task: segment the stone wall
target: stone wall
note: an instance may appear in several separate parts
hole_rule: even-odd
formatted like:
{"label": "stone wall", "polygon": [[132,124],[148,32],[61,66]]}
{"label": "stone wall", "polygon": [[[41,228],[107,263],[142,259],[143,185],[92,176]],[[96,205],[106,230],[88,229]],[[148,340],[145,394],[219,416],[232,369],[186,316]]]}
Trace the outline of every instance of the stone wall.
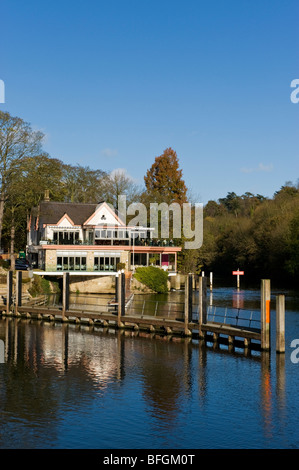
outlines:
{"label": "stone wall", "polygon": [[104,293],[115,294],[115,276],[104,275],[106,276],[70,276],[70,292],[75,293]]}

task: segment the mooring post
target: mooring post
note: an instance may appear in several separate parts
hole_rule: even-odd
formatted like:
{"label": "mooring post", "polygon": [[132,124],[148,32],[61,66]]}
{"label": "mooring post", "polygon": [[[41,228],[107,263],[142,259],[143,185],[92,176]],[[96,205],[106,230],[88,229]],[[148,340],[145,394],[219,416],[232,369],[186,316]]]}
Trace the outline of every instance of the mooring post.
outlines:
{"label": "mooring post", "polygon": [[261,282],[261,350],[270,350],[270,323],[271,319],[270,310],[270,301],[271,297],[270,280],[268,279],[263,279]]}
{"label": "mooring post", "polygon": [[121,315],[124,316],[125,316],[125,308],[126,290],[126,282],[125,275],[124,271],[122,271],[121,278],[121,284],[122,300],[122,304]]}
{"label": "mooring post", "polygon": [[63,318],[69,309],[69,274],[68,272],[64,272],[63,275],[63,284],[62,303],[62,312]]}
{"label": "mooring post", "polygon": [[9,314],[12,303],[13,285],[13,272],[11,269],[7,274],[7,293],[6,306],[6,310],[7,314]]}
{"label": "mooring post", "polygon": [[192,320],[192,289],[193,285],[192,280],[192,274],[188,274],[185,278],[185,298],[184,313],[185,331],[185,335],[189,337],[191,333],[189,329],[189,324]]}
{"label": "mooring post", "polygon": [[119,275],[119,271],[115,276],[115,301],[118,302],[118,289]]}
{"label": "mooring post", "polygon": [[203,279],[205,278],[199,277],[199,288],[198,286],[199,292],[199,310],[198,314],[199,332],[199,337],[203,337],[203,335],[201,330],[201,326],[203,322],[203,303],[202,305],[203,299]]}
{"label": "mooring post", "polygon": [[188,321],[191,322],[192,322],[192,317],[193,299],[193,281],[194,277],[193,274],[189,273],[188,277],[189,283],[188,296],[189,294],[188,311]]}
{"label": "mooring post", "polygon": [[206,277],[199,277],[199,316],[198,320],[199,324],[199,336],[202,337],[204,336],[201,330],[201,325],[206,323],[207,321],[207,281]]}
{"label": "mooring post", "polygon": [[285,353],[285,296],[283,295],[277,295],[276,298],[276,352],[279,353]]}
{"label": "mooring post", "polygon": [[176,290],[180,290],[181,286],[181,279],[180,274],[176,274],[175,279],[175,288]]}
{"label": "mooring post", "polygon": [[117,324],[119,328],[124,326],[123,321],[122,323],[122,318],[125,314],[125,272],[120,272],[118,278],[118,319]]}
{"label": "mooring post", "polygon": [[16,288],[15,309],[15,313],[18,313],[18,307],[21,307],[22,303],[22,271],[16,271]]}

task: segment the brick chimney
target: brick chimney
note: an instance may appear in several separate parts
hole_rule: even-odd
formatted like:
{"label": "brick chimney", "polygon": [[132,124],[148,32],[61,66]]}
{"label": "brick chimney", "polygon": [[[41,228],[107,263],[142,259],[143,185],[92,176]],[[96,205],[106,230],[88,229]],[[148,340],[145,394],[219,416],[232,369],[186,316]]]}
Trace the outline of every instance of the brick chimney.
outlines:
{"label": "brick chimney", "polygon": [[44,199],[45,202],[49,202],[50,201],[49,190],[45,190]]}

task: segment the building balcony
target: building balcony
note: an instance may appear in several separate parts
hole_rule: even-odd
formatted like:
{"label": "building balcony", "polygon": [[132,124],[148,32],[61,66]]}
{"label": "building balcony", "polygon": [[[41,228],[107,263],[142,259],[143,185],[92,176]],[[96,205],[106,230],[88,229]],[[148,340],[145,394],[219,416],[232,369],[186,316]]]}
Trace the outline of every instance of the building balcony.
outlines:
{"label": "building balcony", "polygon": [[161,239],[135,239],[137,240],[125,239],[121,240],[117,239],[96,239],[92,241],[88,240],[73,240],[65,239],[63,240],[41,240],[39,244],[42,245],[57,245],[61,246],[65,245],[72,246],[116,246],[139,247],[180,247],[179,243],[175,240]]}

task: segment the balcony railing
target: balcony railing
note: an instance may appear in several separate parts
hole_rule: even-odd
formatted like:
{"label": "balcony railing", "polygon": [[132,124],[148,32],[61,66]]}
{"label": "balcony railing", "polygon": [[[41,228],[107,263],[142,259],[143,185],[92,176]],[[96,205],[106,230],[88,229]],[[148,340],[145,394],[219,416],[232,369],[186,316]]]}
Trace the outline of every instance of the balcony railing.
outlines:
{"label": "balcony railing", "polygon": [[181,246],[176,240],[169,240],[165,239],[161,240],[155,239],[139,239],[135,240],[125,239],[121,240],[117,239],[97,239],[92,242],[85,240],[64,240],[57,241],[59,240],[54,240],[40,241],[40,245],[67,245],[96,246],[100,245],[102,246],[106,245],[113,246],[129,246],[160,247],[170,247]]}

